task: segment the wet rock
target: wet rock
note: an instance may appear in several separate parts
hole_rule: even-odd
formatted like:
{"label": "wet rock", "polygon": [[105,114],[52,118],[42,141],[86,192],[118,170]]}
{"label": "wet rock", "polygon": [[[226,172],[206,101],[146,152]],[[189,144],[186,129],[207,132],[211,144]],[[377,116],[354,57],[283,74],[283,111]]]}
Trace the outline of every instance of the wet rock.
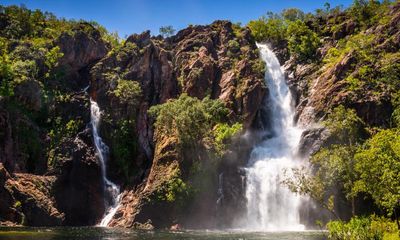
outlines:
{"label": "wet rock", "polygon": [[154,228],[153,224],[152,226],[152,222],[150,219],[148,220],[144,223],[136,222],[133,224],[133,228],[135,229],[142,230],[153,230]]}

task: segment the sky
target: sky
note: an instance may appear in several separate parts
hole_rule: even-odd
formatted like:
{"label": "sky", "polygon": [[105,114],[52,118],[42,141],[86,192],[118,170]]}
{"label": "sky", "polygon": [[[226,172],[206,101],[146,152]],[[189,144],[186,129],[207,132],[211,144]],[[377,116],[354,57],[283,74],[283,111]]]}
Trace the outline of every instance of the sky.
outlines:
{"label": "sky", "polygon": [[332,6],[342,5],[346,7],[350,5],[353,0],[114,0],[110,1],[102,0],[1,0],[0,4],[5,5],[18,5],[23,4],[30,9],[38,9],[51,12],[60,17],[64,17],[68,19],[82,19],[90,21],[95,21],[106,27],[109,31],[113,32],[117,31],[120,36],[124,37],[134,33],[140,33],[146,30],[150,30],[153,35],[157,35],[161,26],[166,26],[171,25],[177,30],[183,29],[190,24],[208,24],[218,19],[227,20],[234,22],[240,22],[244,24],[263,15],[268,11],[279,12],[286,8],[295,7],[301,9],[306,12],[311,12],[318,8],[323,8],[324,3],[329,2]]}

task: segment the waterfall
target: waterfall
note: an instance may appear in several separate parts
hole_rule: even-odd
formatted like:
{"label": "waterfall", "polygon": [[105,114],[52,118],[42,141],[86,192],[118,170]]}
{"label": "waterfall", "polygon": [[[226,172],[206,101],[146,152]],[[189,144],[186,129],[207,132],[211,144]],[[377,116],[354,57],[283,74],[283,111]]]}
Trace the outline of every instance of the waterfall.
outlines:
{"label": "waterfall", "polygon": [[223,188],[223,172],[219,174],[218,179],[218,185],[217,196],[218,196],[216,204],[217,204],[217,209],[219,208],[222,203],[223,197],[224,199]]}
{"label": "waterfall", "polygon": [[265,80],[269,90],[269,95],[266,101],[265,109],[268,113],[269,117],[269,123],[265,135],[269,136],[259,144],[252,150],[249,162],[246,168],[246,187],[247,213],[245,227],[251,230],[274,231],[289,231],[304,230],[304,226],[300,224],[300,217],[299,210],[301,201],[300,196],[293,193],[285,186],[281,183],[284,179],[284,170],[298,166],[299,161],[296,157],[297,148],[302,134],[302,130],[294,124],[294,118],[295,110],[292,97],[279,62],[276,56],[266,45],[258,44],[262,59],[266,64]]}
{"label": "waterfall", "polygon": [[99,226],[107,227],[109,223],[115,214],[119,207],[120,197],[120,191],[119,187],[108,179],[106,175],[106,163],[109,150],[108,146],[104,143],[99,135],[99,126],[101,118],[101,113],[100,109],[98,105],[94,100],[90,99],[91,121],[93,136],[97,154],[100,164],[103,183],[105,190],[105,196],[108,196],[110,199],[105,198],[105,205],[107,210]]}

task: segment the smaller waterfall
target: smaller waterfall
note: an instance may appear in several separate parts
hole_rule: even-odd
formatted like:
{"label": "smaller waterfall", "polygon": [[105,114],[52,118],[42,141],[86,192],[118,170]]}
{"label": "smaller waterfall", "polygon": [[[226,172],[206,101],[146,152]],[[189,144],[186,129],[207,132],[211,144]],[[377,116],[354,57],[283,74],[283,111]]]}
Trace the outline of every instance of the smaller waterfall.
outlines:
{"label": "smaller waterfall", "polygon": [[218,198],[216,203],[217,205],[217,209],[219,208],[222,203],[223,197],[224,199],[223,188],[223,172],[219,174],[218,179],[218,187],[217,194]]}
{"label": "smaller waterfall", "polygon": [[101,170],[105,191],[105,195],[109,197],[110,199],[105,198],[105,203],[107,210],[99,226],[107,227],[109,223],[115,214],[119,207],[120,197],[120,191],[119,187],[108,179],[106,175],[106,162],[109,151],[108,146],[104,143],[99,135],[99,126],[101,118],[101,112],[99,107],[97,103],[90,98],[91,122],[93,136],[97,154],[100,162]]}

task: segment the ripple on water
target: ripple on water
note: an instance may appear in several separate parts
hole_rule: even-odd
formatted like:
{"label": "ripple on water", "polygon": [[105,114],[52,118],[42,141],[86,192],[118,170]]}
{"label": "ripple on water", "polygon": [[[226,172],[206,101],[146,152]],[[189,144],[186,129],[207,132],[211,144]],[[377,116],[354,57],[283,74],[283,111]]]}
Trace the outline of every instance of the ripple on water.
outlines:
{"label": "ripple on water", "polygon": [[123,240],[127,239],[134,240],[217,240],[325,240],[324,232],[318,231],[288,232],[254,232],[232,231],[206,231],[204,230],[171,232],[169,231],[137,231],[122,229],[107,228],[87,227],[70,227],[48,228],[36,228],[14,227],[11,228],[5,227],[0,229],[0,240],[64,240],[69,239],[84,240]]}

